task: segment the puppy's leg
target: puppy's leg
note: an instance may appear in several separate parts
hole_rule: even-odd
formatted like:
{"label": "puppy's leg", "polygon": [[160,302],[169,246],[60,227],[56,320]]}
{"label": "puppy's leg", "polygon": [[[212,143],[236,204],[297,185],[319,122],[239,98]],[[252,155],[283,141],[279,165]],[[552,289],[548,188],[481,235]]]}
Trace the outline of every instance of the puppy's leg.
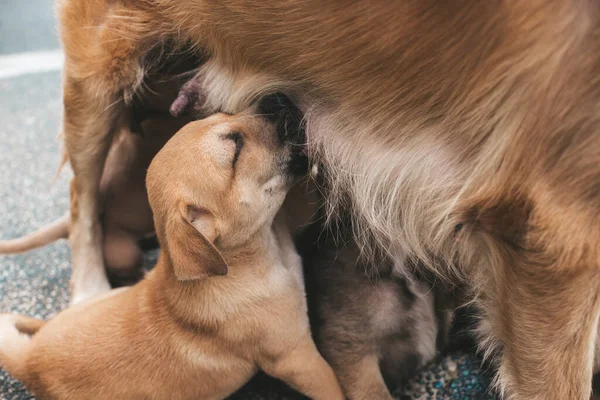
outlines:
{"label": "puppy's leg", "polygon": [[356,307],[349,307],[339,313],[331,309],[325,313],[323,324],[319,330],[319,347],[335,372],[347,398],[351,400],[361,400],[380,399],[391,400],[392,398],[384,380],[380,366],[380,360],[376,352],[378,348],[377,340],[369,323],[369,317],[364,315]]}
{"label": "puppy's leg", "polygon": [[152,31],[159,28],[151,22],[151,17],[138,10],[119,5],[107,9],[95,6],[91,2],[72,1],[60,3],[59,12],[61,35],[65,49],[66,59],[64,82],[64,118],[63,125],[66,148],[74,174],[71,193],[72,197],[70,239],[72,249],[73,269],[71,280],[72,296],[71,302],[76,303],[88,297],[111,290],[104,269],[102,250],[102,231],[99,221],[101,206],[98,196],[100,180],[114,131],[122,124],[127,122],[124,101],[140,80],[141,72],[140,62],[157,40]]}
{"label": "puppy's leg", "polygon": [[46,321],[40,319],[27,317],[26,316],[16,315],[15,318],[15,326],[20,333],[26,334],[31,336],[38,332],[46,323]]}
{"label": "puppy's leg", "polygon": [[29,332],[35,333],[45,322],[13,314],[2,314],[0,317],[0,366],[17,379],[24,382],[27,382],[26,358],[27,352],[31,338]]}
{"label": "puppy's leg", "polygon": [[307,335],[301,342],[290,351],[274,361],[262,366],[266,373],[283,381],[300,392],[316,400],[340,400],[344,399],[341,388],[332,369],[323,358],[318,351],[311,337]]}
{"label": "puppy's leg", "polygon": [[490,315],[499,319],[490,325],[492,330],[499,333],[503,348],[498,378],[499,386],[509,400],[557,400],[562,399],[585,400],[590,398],[595,345],[600,309],[600,275],[594,270],[584,269],[562,272],[551,266],[544,266],[544,271],[533,265],[518,265],[507,271],[506,281],[499,289],[497,308],[491,310]]}
{"label": "puppy's leg", "polygon": [[344,392],[349,400],[391,400],[393,399],[385,383],[380,369],[378,356],[373,354],[366,355],[359,360],[349,360],[339,356],[335,361],[331,360],[333,367],[344,390]]}
{"label": "puppy's leg", "polygon": [[143,277],[144,273],[142,269],[143,258],[143,254],[135,236],[130,233],[116,227],[106,226],[106,230],[104,238],[104,256],[110,281],[116,287],[130,285],[135,283]]}

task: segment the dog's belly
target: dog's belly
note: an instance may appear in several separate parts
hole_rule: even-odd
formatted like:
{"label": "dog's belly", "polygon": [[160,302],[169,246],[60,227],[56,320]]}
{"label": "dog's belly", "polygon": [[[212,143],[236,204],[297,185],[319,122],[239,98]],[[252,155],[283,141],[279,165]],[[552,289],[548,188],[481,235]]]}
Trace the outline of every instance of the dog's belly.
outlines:
{"label": "dog's belly", "polygon": [[305,114],[306,131],[311,158],[325,165],[329,172],[329,202],[335,204],[350,196],[359,229],[369,231],[370,235],[387,248],[397,261],[401,262],[406,254],[413,254],[426,261],[430,258],[432,250],[441,252],[452,238],[454,225],[449,217],[457,203],[459,195],[466,185],[469,173],[473,173],[475,160],[462,157],[444,140],[443,127],[439,126],[414,131],[414,127],[400,125],[383,140],[374,124],[380,116],[374,114],[373,121],[355,121],[342,106],[329,105],[316,108],[319,100],[306,95],[303,89],[284,79],[247,69],[232,71],[216,59],[211,59],[203,66],[199,75],[203,77],[203,91],[206,95],[205,108],[210,111],[221,110],[234,113],[246,108],[251,100],[263,93],[278,90],[294,93],[296,102]]}

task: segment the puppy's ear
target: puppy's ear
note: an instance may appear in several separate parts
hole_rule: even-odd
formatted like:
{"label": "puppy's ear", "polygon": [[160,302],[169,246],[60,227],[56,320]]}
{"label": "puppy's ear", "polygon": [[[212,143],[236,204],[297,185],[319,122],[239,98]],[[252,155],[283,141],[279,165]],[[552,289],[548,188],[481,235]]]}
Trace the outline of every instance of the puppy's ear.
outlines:
{"label": "puppy's ear", "polygon": [[175,274],[179,280],[186,281],[200,279],[211,276],[222,276],[227,274],[228,267],[221,254],[212,243],[216,236],[214,221],[214,217],[211,213],[188,204],[181,204],[168,221],[166,228],[166,246],[173,265]]}

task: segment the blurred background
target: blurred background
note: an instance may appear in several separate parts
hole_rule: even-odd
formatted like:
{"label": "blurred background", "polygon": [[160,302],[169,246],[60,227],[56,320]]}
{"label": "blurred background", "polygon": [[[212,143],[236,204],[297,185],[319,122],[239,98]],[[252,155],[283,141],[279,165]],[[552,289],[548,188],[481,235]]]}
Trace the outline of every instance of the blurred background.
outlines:
{"label": "blurred background", "polygon": [[0,5],[0,78],[4,79],[38,72],[53,71],[59,70],[62,65],[62,53],[60,49],[55,17],[53,0],[1,0]]}
{"label": "blurred background", "polygon": [[0,3],[0,55],[14,54],[16,53],[46,50],[54,50],[59,48],[59,43],[56,31],[56,24],[53,11],[54,5],[54,0],[2,0]]}

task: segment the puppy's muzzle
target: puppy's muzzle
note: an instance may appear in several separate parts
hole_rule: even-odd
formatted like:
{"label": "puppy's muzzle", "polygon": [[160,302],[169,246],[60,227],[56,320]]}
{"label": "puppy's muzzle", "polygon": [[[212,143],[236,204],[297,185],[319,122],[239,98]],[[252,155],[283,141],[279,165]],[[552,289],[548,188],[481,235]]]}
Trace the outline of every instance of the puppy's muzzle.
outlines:
{"label": "puppy's muzzle", "polygon": [[275,125],[276,133],[281,144],[288,147],[290,151],[289,170],[294,174],[305,174],[308,170],[308,159],[306,151],[306,138],[305,127],[302,113],[288,97],[281,93],[275,93],[265,96],[260,100],[257,111]]}

